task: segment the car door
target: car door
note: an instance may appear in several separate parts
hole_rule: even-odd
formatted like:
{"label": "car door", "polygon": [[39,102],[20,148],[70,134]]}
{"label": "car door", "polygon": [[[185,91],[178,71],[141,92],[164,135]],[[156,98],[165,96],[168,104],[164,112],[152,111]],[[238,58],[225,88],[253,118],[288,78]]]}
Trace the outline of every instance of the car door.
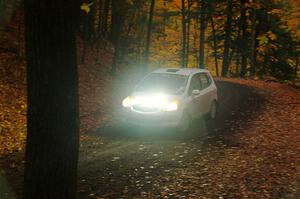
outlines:
{"label": "car door", "polygon": [[207,73],[204,72],[199,74],[199,78],[201,83],[201,87],[202,107],[202,112],[205,113],[209,112],[213,96],[214,89],[211,86],[212,81],[210,77]]}
{"label": "car door", "polygon": [[201,113],[202,112],[201,103],[202,105],[201,98],[201,93],[200,93],[197,95],[193,95],[192,92],[194,90],[201,90],[201,83],[199,77],[199,72],[198,74],[194,74],[191,79],[188,92],[189,103],[187,108],[192,117],[194,118],[198,117]]}

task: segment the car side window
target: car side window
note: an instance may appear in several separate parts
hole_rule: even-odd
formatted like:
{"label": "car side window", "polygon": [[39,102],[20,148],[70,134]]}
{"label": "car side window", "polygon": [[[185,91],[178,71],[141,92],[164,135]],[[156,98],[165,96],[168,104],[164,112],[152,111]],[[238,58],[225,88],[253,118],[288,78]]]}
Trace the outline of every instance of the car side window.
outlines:
{"label": "car side window", "polygon": [[202,88],[200,89],[205,89],[206,88],[211,84],[211,80],[209,76],[205,73],[200,73],[199,76],[199,78],[201,82]]}
{"label": "car side window", "polygon": [[192,77],[189,89],[189,95],[191,95],[192,91],[198,89],[196,90],[201,90],[201,83],[199,78],[199,74],[196,74]]}

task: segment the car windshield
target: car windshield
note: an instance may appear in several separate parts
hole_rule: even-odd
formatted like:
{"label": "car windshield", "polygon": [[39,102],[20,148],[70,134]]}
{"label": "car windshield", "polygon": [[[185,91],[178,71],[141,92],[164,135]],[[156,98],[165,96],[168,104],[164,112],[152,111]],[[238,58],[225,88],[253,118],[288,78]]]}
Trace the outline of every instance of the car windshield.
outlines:
{"label": "car windshield", "polygon": [[186,87],[188,76],[175,74],[154,73],[153,73],[149,75],[138,84],[136,88],[136,91],[141,92],[163,92],[167,94],[180,95],[184,92]]}

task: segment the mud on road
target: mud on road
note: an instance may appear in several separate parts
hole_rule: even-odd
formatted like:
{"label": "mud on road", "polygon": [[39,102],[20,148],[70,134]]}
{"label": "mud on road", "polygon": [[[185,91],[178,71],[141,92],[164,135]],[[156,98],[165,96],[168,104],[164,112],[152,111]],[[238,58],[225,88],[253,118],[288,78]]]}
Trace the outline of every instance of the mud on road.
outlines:
{"label": "mud on road", "polygon": [[[161,193],[162,187],[169,183],[168,178],[175,175],[176,171],[188,168],[196,162],[199,162],[203,154],[213,146],[218,146],[224,144],[235,147],[236,143],[225,143],[224,137],[232,134],[231,130],[237,119],[244,117],[248,120],[259,115],[264,103],[264,98],[258,91],[250,87],[223,81],[218,83],[219,107],[219,112],[218,117],[215,121],[211,121],[201,118],[193,123],[193,127],[190,134],[186,135],[179,135],[173,132],[161,129],[138,129],[133,133],[110,126],[100,129],[90,134],[91,139],[82,142],[80,151],[79,172],[79,198],[94,198],[98,196],[102,198],[158,198],[163,197],[168,198],[185,197],[185,196],[197,198],[199,196],[191,194],[193,192],[185,189],[186,193],[171,193],[168,195]],[[217,160],[221,154],[214,154]],[[246,112],[250,114],[239,114]],[[244,128],[248,128],[245,123]],[[180,175],[177,180],[180,181]]]}

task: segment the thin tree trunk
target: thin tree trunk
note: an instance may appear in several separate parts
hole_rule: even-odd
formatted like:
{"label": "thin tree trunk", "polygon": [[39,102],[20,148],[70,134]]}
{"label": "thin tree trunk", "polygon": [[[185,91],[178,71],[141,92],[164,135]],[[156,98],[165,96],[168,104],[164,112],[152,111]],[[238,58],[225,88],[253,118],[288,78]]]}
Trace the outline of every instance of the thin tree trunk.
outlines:
{"label": "thin tree trunk", "polygon": [[201,6],[200,21],[200,38],[199,42],[200,40],[199,49],[199,67],[201,68],[205,68],[204,63],[204,51],[205,35],[206,23],[206,19],[205,15],[206,15],[205,11],[205,7],[204,3],[205,5],[204,1]]}
{"label": "thin tree trunk", "polygon": [[153,19],[155,3],[155,0],[151,0],[150,10],[149,13],[149,17],[147,33],[146,43],[145,54],[145,62],[143,71],[145,74],[148,70],[149,58],[149,53],[151,42],[152,23]]}
{"label": "thin tree trunk", "polygon": [[294,79],[298,78],[297,77],[298,72],[299,60],[299,55],[296,59],[296,61],[294,73]]}
{"label": "thin tree trunk", "polygon": [[104,10],[103,6],[104,2],[101,0],[97,0],[98,4],[98,8],[99,12],[97,13],[99,13],[98,18],[97,30],[97,34],[101,33],[102,27],[103,14]]}
{"label": "thin tree trunk", "polygon": [[190,49],[189,51],[190,41],[190,31],[191,15],[191,0],[187,0],[188,5],[187,16],[187,26],[188,24],[187,31],[187,38],[186,53],[186,67],[188,67],[189,61],[189,53]]}
{"label": "thin tree trunk", "polygon": [[120,56],[120,49],[119,42],[118,40],[115,46],[113,60],[110,72],[113,76],[115,73],[117,68],[117,64]]}
{"label": "thin tree trunk", "polygon": [[246,31],[247,27],[246,14],[246,10],[245,5],[247,1],[248,0],[240,0],[241,11],[240,12],[241,17],[240,26],[241,31],[242,35],[241,38],[241,42],[239,45],[241,56],[241,71],[240,75],[243,79],[245,77],[247,69],[247,50],[248,45]]}
{"label": "thin tree trunk", "polygon": [[83,19],[84,17],[83,23],[84,21],[83,28],[83,44],[81,58],[81,64],[85,64],[86,53],[88,44],[89,36],[90,38],[89,33],[89,20],[88,13],[83,13]]}
{"label": "thin tree trunk", "polygon": [[5,14],[6,6],[5,8],[6,4],[6,0],[0,0],[0,29],[4,27],[5,25]]}
{"label": "thin tree trunk", "polygon": [[22,1],[21,7],[20,5],[22,11],[21,12],[22,14],[19,14],[18,19],[18,35],[17,33],[18,37],[17,35],[18,39],[18,58],[19,60],[22,56],[22,35],[24,34],[22,29],[23,21],[22,22],[23,17],[22,16],[23,12],[24,8],[23,3]]}
{"label": "thin tree trunk", "polygon": [[216,75],[218,78],[219,74],[218,59],[217,44],[216,39],[215,28],[213,18],[213,16],[210,16],[211,25],[212,29],[213,38],[214,52],[215,67],[216,69]]}
{"label": "thin tree trunk", "polygon": [[229,52],[231,40],[232,22],[232,0],[227,0],[227,19],[225,27],[225,33],[224,50],[222,66],[222,75],[223,77],[227,75],[229,64]]}
{"label": "thin tree trunk", "polygon": [[59,199],[76,198],[77,194],[77,171],[79,140],[79,114],[78,79],[76,56],[76,34],[79,10],[79,4],[77,0],[66,1],[58,0],[25,0],[26,43],[27,67],[27,86],[28,90],[27,131],[24,179],[24,199],[47,198]]}
{"label": "thin tree trunk", "polygon": [[[234,56],[235,52],[235,48],[231,49],[231,50],[229,54],[228,65],[231,66],[232,59]],[[231,69],[229,66],[228,71],[231,72],[230,69]]]}
{"label": "thin tree trunk", "polygon": [[186,67],[186,13],[185,4],[185,0],[181,0],[182,12],[182,45],[181,60],[182,64],[181,62],[181,67]]}
{"label": "thin tree trunk", "polygon": [[[199,31],[192,31],[194,32],[193,37],[193,50],[194,62],[194,66],[198,66],[199,63],[198,58],[198,51],[197,38],[199,38],[199,37],[197,33]],[[195,17],[194,30],[198,30],[199,28],[199,17],[196,15]]]}
{"label": "thin tree trunk", "polygon": [[252,25],[251,36],[251,54],[250,71],[250,78],[254,78],[256,70],[256,9],[254,8],[252,8],[252,12],[251,21]]}
{"label": "thin tree trunk", "polygon": [[237,52],[236,55],[236,62],[235,75],[238,76],[239,76],[240,62],[241,57],[239,52]]}
{"label": "thin tree trunk", "polygon": [[121,43],[121,32],[124,22],[127,9],[123,7],[126,7],[125,2],[126,4],[125,0],[112,0],[112,26],[111,30],[110,39],[114,45],[114,53],[113,62],[111,68],[111,74],[114,75],[116,71],[119,57],[121,48],[120,41]]}
{"label": "thin tree trunk", "polygon": [[102,30],[102,36],[105,37],[107,32],[108,32],[108,24],[109,12],[110,8],[111,0],[104,0],[104,6],[103,4],[104,9],[102,13],[103,13],[102,20],[101,28]]}
{"label": "thin tree trunk", "polygon": [[[267,68],[269,68],[270,62],[270,38],[268,38],[269,40],[266,47],[266,53],[264,57],[264,63],[262,67],[261,68],[260,73],[259,75],[261,76],[266,75],[267,71],[268,71]],[[266,12],[267,17],[266,15],[267,21],[266,27],[266,31],[267,33],[270,29],[271,19],[270,15],[267,13]],[[268,10],[270,9],[269,7]]]}

